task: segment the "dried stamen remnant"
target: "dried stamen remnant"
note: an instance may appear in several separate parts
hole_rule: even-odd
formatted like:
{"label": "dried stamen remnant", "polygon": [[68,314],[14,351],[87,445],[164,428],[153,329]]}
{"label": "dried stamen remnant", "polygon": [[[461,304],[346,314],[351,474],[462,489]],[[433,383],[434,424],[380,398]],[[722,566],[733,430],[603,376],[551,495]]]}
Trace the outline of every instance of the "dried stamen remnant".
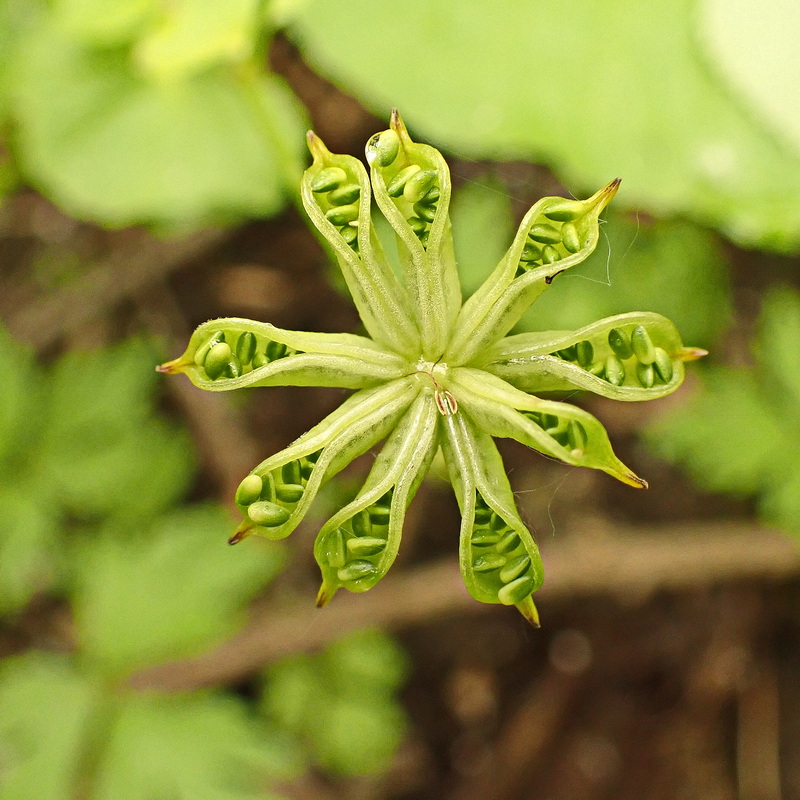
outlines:
{"label": "dried stamen remnant", "polygon": [[358,251],[358,235],[361,189],[356,175],[349,174],[343,167],[334,166],[323,168],[312,177],[309,184],[319,206],[328,221],[334,225],[344,240],[354,251]]}
{"label": "dried stamen remnant", "polygon": [[271,362],[297,352],[281,343],[247,331],[221,330],[212,333],[201,346],[197,348],[193,357],[195,365],[201,369],[207,379],[213,381],[226,378],[237,378]]}

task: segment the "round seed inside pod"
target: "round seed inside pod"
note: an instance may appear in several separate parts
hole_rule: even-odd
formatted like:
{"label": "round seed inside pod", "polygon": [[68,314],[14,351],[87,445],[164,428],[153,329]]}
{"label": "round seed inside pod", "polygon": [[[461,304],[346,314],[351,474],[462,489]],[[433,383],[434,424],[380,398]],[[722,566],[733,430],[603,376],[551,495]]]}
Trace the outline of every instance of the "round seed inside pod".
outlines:
{"label": "round seed inside pod", "polygon": [[346,545],[349,553],[355,556],[369,556],[374,555],[382,551],[386,545],[386,540],[374,537],[356,537],[348,540]]}
{"label": "round seed inside pod", "polygon": [[608,382],[615,386],[619,386],[623,384],[625,379],[625,369],[620,359],[613,355],[609,355],[605,362],[604,374]]}
{"label": "round seed inside pod", "polygon": [[492,571],[504,566],[506,562],[506,558],[502,555],[495,553],[487,553],[474,559],[472,567],[473,571],[481,573]]}
{"label": "round seed inside pod", "polygon": [[381,505],[377,504],[370,507],[368,514],[373,525],[388,525],[390,517],[390,507],[386,505]]}
{"label": "round seed inside pod", "polygon": [[663,348],[656,347],[654,365],[656,372],[660,379],[665,383],[669,383],[673,376],[674,369],[672,361],[669,356]]}
{"label": "round seed inside pod", "polygon": [[434,185],[429,190],[425,195],[419,202],[426,205],[434,205],[438,200],[440,196],[440,190],[438,186]]}
{"label": "round seed inside pod", "polygon": [[587,368],[592,364],[594,353],[594,349],[592,343],[587,340],[582,340],[575,345],[575,349],[577,361],[582,367]]}
{"label": "round seed inside pod", "polygon": [[271,339],[266,346],[266,355],[269,360],[273,361],[283,357],[287,351],[286,345]]}
{"label": "round seed inside pod", "polygon": [[215,345],[225,341],[225,331],[217,331],[202,345],[196,350],[194,357],[195,365],[202,366],[209,351]]}
{"label": "round seed inside pod", "polygon": [[254,369],[260,368],[270,363],[270,359],[264,354],[266,353],[256,352],[252,360],[253,365]]}
{"label": "round seed inside pod", "polygon": [[500,539],[499,534],[479,533],[471,538],[471,545],[478,548],[489,547],[498,543]]}
{"label": "round seed inside pod", "polygon": [[633,352],[629,338],[623,330],[618,328],[612,328],[608,334],[608,341],[609,345],[617,356],[623,360],[630,358],[633,354]]}
{"label": "round seed inside pod", "polygon": [[223,375],[227,369],[232,357],[232,351],[230,346],[225,342],[220,342],[212,347],[208,352],[205,359],[204,366],[207,377],[211,380],[215,380]]}
{"label": "round seed inside pod", "polygon": [[348,205],[335,207],[328,210],[325,215],[328,220],[334,225],[341,226],[348,224],[349,222],[357,220],[359,213],[359,204],[355,203]]}
{"label": "round seed inside pod", "polygon": [[337,529],[329,534],[325,540],[325,559],[332,569],[338,569],[342,567],[346,564],[347,554],[346,553],[344,532],[340,529]]}
{"label": "round seed inside pod", "polygon": [[285,484],[295,484],[299,483],[301,475],[301,466],[299,460],[293,460],[281,466],[281,478]]}
{"label": "round seed inside pod", "polygon": [[437,176],[435,170],[420,170],[411,176],[404,185],[403,192],[404,199],[413,204],[421,200],[434,185]]}
{"label": "round seed inside pod", "polygon": [[525,554],[512,559],[504,565],[499,574],[500,580],[504,583],[509,583],[522,575],[529,568],[531,561],[529,556]]}
{"label": "round seed inside pod", "polygon": [[242,364],[248,364],[252,361],[255,354],[257,343],[255,335],[251,332],[247,331],[240,336],[236,346],[236,355]]}
{"label": "round seed inside pod", "polygon": [[436,205],[426,205],[418,202],[413,205],[413,210],[418,217],[427,222],[433,222],[436,212]]}
{"label": "round seed inside pod", "polygon": [[359,537],[369,537],[372,532],[372,526],[370,516],[367,510],[362,510],[353,517],[351,519],[351,525],[354,534]]}
{"label": "round seed inside pod", "polygon": [[242,366],[240,362],[236,356],[232,354],[230,358],[226,367],[226,372],[230,378],[235,378],[239,377],[242,373]]}
{"label": "round seed inside pod", "polygon": [[583,213],[583,205],[581,202],[567,198],[556,198],[550,202],[543,212],[544,215],[552,220],[564,222],[574,220]]}
{"label": "round seed inside pod", "polygon": [[276,487],[276,495],[278,500],[288,503],[296,503],[301,499],[305,490],[301,484],[284,484]]}
{"label": "round seed inside pod", "polygon": [[561,257],[557,249],[550,244],[544,246],[542,253],[542,260],[544,264],[552,264],[561,259]]}
{"label": "round seed inside pod", "polygon": [[493,513],[490,522],[490,529],[494,531],[500,531],[506,528],[507,526],[506,522],[502,517],[495,513]]}
{"label": "round seed inside pod", "polygon": [[655,382],[655,372],[653,364],[647,364],[639,363],[636,367],[637,378],[641,386],[645,388],[652,388]]}
{"label": "round seed inside pod", "polygon": [[338,579],[344,583],[353,581],[373,575],[377,570],[371,562],[364,560],[354,560],[338,570],[337,575]]}
{"label": "round seed inside pod", "polygon": [[396,159],[399,152],[400,144],[400,139],[398,135],[395,131],[390,129],[374,135],[367,144],[366,149],[366,156],[368,164],[384,168],[390,166]]}
{"label": "round seed inside pod", "polygon": [[340,232],[345,241],[349,245],[353,245],[356,241],[358,237],[358,228],[348,224],[340,229]]}
{"label": "round seed inside pod", "polygon": [[520,257],[521,261],[528,262],[538,261],[541,257],[541,251],[533,242],[526,242],[525,246],[524,246]]}
{"label": "round seed inside pod", "polygon": [[642,325],[637,325],[633,330],[631,334],[631,345],[633,352],[641,364],[649,365],[655,361],[655,348],[648,332]]}
{"label": "round seed inside pod", "polygon": [[347,180],[347,174],[343,169],[336,167],[329,167],[322,170],[313,177],[310,182],[310,186],[313,192],[317,193],[330,191],[339,187]]}
{"label": "round seed inside pod", "polygon": [[566,250],[571,253],[576,253],[581,249],[581,245],[579,235],[576,226],[570,222],[566,222],[562,227],[561,231],[562,241]]}
{"label": "round seed inside pod", "polygon": [[500,539],[495,547],[499,553],[509,553],[518,547],[521,543],[519,535],[515,532],[511,531]]}
{"label": "round seed inside pod", "polygon": [[386,187],[387,194],[392,197],[398,197],[403,194],[406,183],[413,175],[421,170],[420,164],[412,164],[399,171]]}
{"label": "round seed inside pod", "polygon": [[498,592],[498,599],[502,604],[509,605],[514,605],[521,602],[531,594],[535,586],[535,582],[533,578],[529,576],[523,576],[503,586]]}
{"label": "round seed inside pod", "polygon": [[567,429],[567,441],[574,457],[580,457],[583,453],[585,449],[587,440],[585,431],[582,425],[575,420],[570,420]]}
{"label": "round seed inside pod", "polygon": [[350,204],[357,200],[360,195],[360,186],[355,183],[342,186],[330,192],[328,199],[335,206]]}
{"label": "round seed inside pod", "polygon": [[243,479],[236,491],[235,497],[235,501],[238,505],[247,506],[256,501],[260,498],[263,487],[263,479],[258,475],[254,474],[250,474]]}
{"label": "round seed inside pod", "polygon": [[477,525],[484,525],[488,523],[491,518],[493,512],[488,507],[482,506],[476,506],[474,516],[474,520]]}
{"label": "round seed inside pod", "polygon": [[269,527],[274,527],[284,524],[289,518],[290,514],[286,509],[275,503],[268,501],[257,501],[249,505],[247,513],[251,521],[257,525]]}
{"label": "round seed inside pod", "polygon": [[528,233],[528,237],[535,241],[546,244],[555,244],[561,242],[561,234],[555,227],[543,224],[536,224],[531,227]]}
{"label": "round seed inside pod", "polygon": [[413,232],[418,236],[424,233],[426,229],[428,224],[425,220],[418,217],[410,217],[407,221]]}

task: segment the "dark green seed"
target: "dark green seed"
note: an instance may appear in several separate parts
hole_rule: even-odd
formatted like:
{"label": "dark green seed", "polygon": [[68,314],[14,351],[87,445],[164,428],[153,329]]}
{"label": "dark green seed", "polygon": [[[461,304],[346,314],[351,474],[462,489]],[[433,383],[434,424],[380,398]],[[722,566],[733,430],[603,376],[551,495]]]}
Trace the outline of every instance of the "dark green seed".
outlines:
{"label": "dark green seed", "polygon": [[332,569],[339,569],[345,565],[346,561],[345,537],[342,529],[337,529],[326,536],[325,547],[325,559]]}
{"label": "dark green seed", "polygon": [[412,164],[399,171],[387,186],[387,193],[392,197],[398,197],[404,192],[404,188],[407,182],[413,175],[422,169],[418,164]]}
{"label": "dark green seed", "polygon": [[531,563],[530,557],[525,554],[512,559],[502,568],[499,574],[500,580],[504,583],[508,583],[520,577],[529,567]]}
{"label": "dark green seed", "polygon": [[305,456],[306,460],[310,462],[315,463],[319,460],[320,456],[321,456],[322,450],[318,450]]}
{"label": "dark green seed", "polygon": [[500,554],[492,553],[481,555],[474,559],[472,567],[474,571],[479,573],[492,571],[504,566],[506,562],[506,558]]}
{"label": "dark green seed", "polygon": [[552,414],[542,414],[542,425],[548,429],[553,428],[557,429],[559,424],[559,420],[557,416]]}
{"label": "dark green seed", "polygon": [[577,228],[570,222],[566,222],[561,229],[562,242],[566,250],[571,253],[577,253],[581,248],[581,244]]}
{"label": "dark green seed", "polygon": [[300,484],[290,483],[292,484],[284,484],[276,487],[276,493],[278,500],[288,503],[295,503],[299,501],[303,495],[304,491],[304,487]]}
{"label": "dark green seed", "polygon": [[532,266],[531,264],[526,262],[521,262],[517,267],[515,274],[515,278],[521,277],[522,275],[526,274],[527,270]]}
{"label": "dark green seed", "polygon": [[208,352],[205,359],[204,366],[207,376],[211,380],[215,380],[223,375],[227,369],[232,356],[232,352],[230,346],[225,342],[220,342],[212,347]]}
{"label": "dark green seed", "polygon": [[370,561],[362,560],[354,560],[338,570],[337,575],[338,579],[344,583],[353,581],[373,575],[377,570]]}
{"label": "dark green seed", "polygon": [[592,363],[594,355],[594,349],[592,343],[587,340],[582,340],[575,345],[576,354],[576,358],[579,364],[584,368],[588,368]]}
{"label": "dark green seed", "polygon": [[555,244],[561,242],[561,236],[558,230],[553,226],[541,224],[532,225],[528,233],[528,237],[533,240],[541,243],[550,244]]}
{"label": "dark green seed", "polygon": [[511,531],[500,539],[496,546],[497,551],[501,553],[509,553],[518,547],[521,542],[519,535],[515,532]]}
{"label": "dark green seed", "polygon": [[437,176],[435,171],[431,170],[419,170],[409,177],[404,186],[403,191],[403,198],[410,203],[416,203],[423,198],[434,185]]}
{"label": "dark green seed", "polygon": [[330,191],[337,188],[342,185],[347,178],[347,174],[343,169],[336,167],[330,167],[322,170],[311,179],[310,186],[313,192],[317,193]]}
{"label": "dark green seed", "polygon": [[556,355],[565,360],[573,361],[577,359],[577,349],[576,345],[572,345],[568,347],[557,351],[556,350]]}
{"label": "dark green seed", "polygon": [[496,544],[500,541],[500,536],[496,534],[486,533],[478,533],[477,535],[473,534],[471,541],[472,546],[479,548],[488,547]]}
{"label": "dark green seed", "polygon": [[531,594],[535,586],[535,582],[533,578],[529,576],[523,576],[503,586],[498,592],[498,599],[502,604],[509,605],[514,605],[523,601]]}
{"label": "dark green seed", "polygon": [[301,478],[307,481],[310,477],[314,469],[315,465],[305,460],[301,462]]}
{"label": "dark green seed", "polygon": [[376,505],[369,507],[369,516],[373,525],[388,525],[390,517],[390,506]]}
{"label": "dark green seed", "polygon": [[266,355],[269,360],[272,361],[282,358],[287,352],[287,348],[285,344],[278,342],[274,340],[270,340],[266,347]]}
{"label": "dark green seed", "polygon": [[360,186],[356,183],[343,185],[339,188],[334,190],[329,194],[328,199],[331,204],[335,206],[347,205],[352,203],[358,199],[360,195]]}
{"label": "dark green seed", "polygon": [[490,522],[490,529],[494,531],[500,531],[506,528],[507,526],[506,522],[502,517],[495,513],[493,513]]}
{"label": "dark green seed", "polygon": [[609,355],[606,360],[605,365],[605,376],[608,382],[615,386],[619,386],[623,384],[625,380],[625,369],[620,359],[613,355]]}
{"label": "dark green seed", "polygon": [[655,382],[655,372],[653,364],[647,364],[639,363],[636,367],[637,378],[641,386],[645,388],[652,388]]}
{"label": "dark green seed", "polygon": [[281,477],[284,484],[298,484],[301,476],[301,465],[299,460],[294,460],[284,464],[281,468]]}
{"label": "dark green seed", "polygon": [[260,498],[263,487],[263,480],[259,475],[251,474],[244,478],[237,489],[235,496],[235,501],[238,505],[247,506],[256,501]]}
{"label": "dark green seed", "polygon": [[654,365],[656,372],[660,379],[665,383],[669,383],[672,379],[674,370],[673,363],[666,351],[662,348],[656,346]]}
{"label": "dark green seed", "polygon": [[570,420],[567,429],[567,439],[570,448],[573,452],[573,456],[577,454],[573,451],[580,451],[581,456],[586,446],[586,434],[582,425],[575,420]]}
{"label": "dark green seed", "polygon": [[355,515],[351,520],[352,529],[356,536],[361,537],[369,537],[372,533],[372,527],[370,517],[368,511],[362,510]]}
{"label": "dark green seed", "polygon": [[583,213],[583,204],[578,201],[565,198],[557,198],[552,201],[543,212],[544,216],[554,220],[564,222],[574,220]]}
{"label": "dark green seed", "polygon": [[392,129],[374,135],[369,141],[366,148],[366,156],[369,164],[384,168],[390,166],[396,159],[399,152],[400,144],[400,140],[398,134]]}
{"label": "dark green seed", "polygon": [[226,367],[226,372],[230,378],[237,378],[241,376],[242,372],[242,366],[238,359],[235,355],[232,355]]}
{"label": "dark green seed", "polygon": [[269,527],[275,527],[281,525],[287,521],[290,515],[288,510],[277,504],[269,501],[257,501],[249,505],[247,513],[252,522],[257,525]]}
{"label": "dark green seed", "polygon": [[474,516],[474,520],[477,525],[483,525],[489,522],[491,518],[493,512],[489,508],[484,506],[485,507],[476,507]]}
{"label": "dark green seed", "polygon": [[270,359],[264,353],[256,352],[252,360],[253,365],[254,369],[262,367],[270,363]]}
{"label": "dark green seed", "polygon": [[242,364],[248,364],[252,361],[255,354],[257,343],[255,335],[251,332],[244,332],[239,338],[236,347],[236,355]]}
{"label": "dark green seed", "polygon": [[438,186],[434,185],[419,202],[426,205],[433,205],[439,200],[440,196],[440,191]]}
{"label": "dark green seed", "polygon": [[542,259],[544,264],[552,264],[561,259],[561,257],[557,249],[551,245],[547,244],[542,251]]}
{"label": "dark green seed", "polygon": [[605,370],[605,366],[603,362],[593,362],[588,368],[587,366],[587,371],[596,376],[602,377]]}
{"label": "dark green seed", "polygon": [[263,487],[259,499],[274,502],[276,498],[275,484],[275,480],[271,472],[262,477],[263,483]]}
{"label": "dark green seed", "polygon": [[528,262],[538,261],[541,257],[541,252],[537,246],[531,242],[526,242],[521,255],[521,261]]}
{"label": "dark green seed", "polygon": [[196,350],[194,357],[195,364],[199,366],[203,365],[206,357],[211,348],[220,343],[225,341],[225,331],[217,331],[202,345]]}
{"label": "dark green seed", "polygon": [[419,202],[418,202],[413,205],[413,210],[417,216],[428,223],[433,222],[436,212],[436,205],[425,205]]}
{"label": "dark green seed", "polygon": [[608,343],[616,355],[623,360],[630,358],[633,354],[633,352],[630,341],[625,332],[618,328],[614,328],[609,331],[608,338]]}
{"label": "dark green seed", "polygon": [[386,545],[386,540],[373,537],[358,537],[347,540],[347,549],[350,554],[356,556],[369,556],[374,555],[382,551]]}
{"label": "dark green seed", "polygon": [[634,353],[641,364],[648,365],[652,364],[655,360],[655,348],[648,332],[642,325],[638,325],[633,330],[631,334],[631,346]]}
{"label": "dark green seed", "polygon": [[428,223],[424,220],[418,217],[410,217],[407,221],[413,232],[418,236],[424,233],[427,227]]}
{"label": "dark green seed", "polygon": [[353,202],[353,204],[335,207],[328,210],[325,215],[328,220],[333,224],[337,226],[342,226],[356,220],[359,215],[359,204]]}
{"label": "dark green seed", "polygon": [[345,241],[349,245],[353,245],[356,241],[358,237],[358,228],[354,226],[350,225],[346,225],[340,229],[340,233]]}

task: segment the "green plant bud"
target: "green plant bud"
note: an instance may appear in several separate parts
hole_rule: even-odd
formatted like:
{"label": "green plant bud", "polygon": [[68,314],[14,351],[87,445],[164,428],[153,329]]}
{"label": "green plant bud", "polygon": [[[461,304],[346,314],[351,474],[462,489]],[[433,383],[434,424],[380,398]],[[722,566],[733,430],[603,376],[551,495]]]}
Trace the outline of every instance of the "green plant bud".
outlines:
{"label": "green plant bud", "polygon": [[497,543],[496,548],[499,553],[508,553],[513,551],[520,545],[521,541],[519,535],[515,532],[511,531],[502,537]]}
{"label": "green plant bud", "polygon": [[641,364],[650,365],[655,361],[655,348],[648,332],[642,325],[637,325],[633,330],[631,334],[631,346],[634,353]]}
{"label": "green plant bud", "polygon": [[613,385],[618,386],[622,385],[625,380],[625,369],[620,359],[613,355],[609,355],[605,362],[604,369],[604,373],[607,381]]}
{"label": "green plant bud", "polygon": [[501,531],[505,529],[507,525],[504,519],[497,514],[493,513],[490,522],[490,529],[494,531]]}
{"label": "green plant bud", "polygon": [[429,190],[425,195],[419,202],[426,205],[433,205],[437,203],[440,197],[440,190],[438,186],[434,185]]}
{"label": "green plant bud", "polygon": [[299,460],[294,460],[289,462],[288,462],[281,467],[281,477],[284,484],[297,484],[300,482],[301,474],[301,465]]}
{"label": "green plant bud", "polygon": [[375,135],[368,142],[366,148],[366,156],[368,164],[384,168],[390,166],[396,159],[398,155],[400,146],[400,139],[398,135],[395,131],[390,129]]}
{"label": "green plant bud", "polygon": [[427,228],[428,223],[425,220],[418,217],[410,217],[407,221],[413,232],[418,236],[424,233]]}
{"label": "green plant bud", "polygon": [[579,235],[576,226],[570,222],[566,222],[561,229],[562,242],[566,250],[571,253],[577,253],[581,248],[581,244]]}
{"label": "green plant bud", "polygon": [[257,341],[253,333],[248,331],[243,333],[239,338],[236,347],[236,356],[242,364],[248,364],[252,361],[256,351]]}
{"label": "green plant bud", "polygon": [[351,524],[353,532],[357,537],[369,537],[372,533],[372,526],[370,516],[368,511],[362,510],[355,515],[351,520]]}
{"label": "green plant bud", "polygon": [[347,184],[330,192],[328,199],[331,204],[335,206],[350,204],[357,200],[360,195],[360,186],[354,183],[352,184]]}
{"label": "green plant bud", "polygon": [[252,360],[253,368],[256,369],[265,366],[270,363],[270,359],[264,354],[266,353],[256,352]]}
{"label": "green plant bud", "polygon": [[546,244],[555,244],[561,242],[561,234],[555,227],[544,224],[532,225],[528,233],[528,237],[534,241]]}
{"label": "green plant bud", "polygon": [[338,570],[337,577],[341,582],[345,583],[372,576],[377,570],[371,562],[364,560],[354,560]]}
{"label": "green plant bud", "polygon": [[382,551],[386,546],[386,540],[374,537],[365,536],[353,538],[347,541],[347,549],[350,554],[356,556],[369,556],[374,555]]}
{"label": "green plant bud", "polygon": [[412,164],[399,171],[386,187],[387,194],[392,197],[398,197],[404,193],[404,189],[407,182],[412,176],[422,170],[418,164]]}
{"label": "green plant bud", "polygon": [[578,451],[583,452],[586,446],[587,439],[585,430],[581,424],[575,420],[570,420],[567,427],[567,439],[569,446],[572,451]]}
{"label": "green plant bud", "polygon": [[217,331],[202,345],[196,350],[194,357],[195,365],[202,366],[209,351],[215,345],[225,341],[225,331]]}
{"label": "green plant bud", "polygon": [[266,355],[269,360],[272,361],[282,358],[287,352],[287,348],[285,344],[278,342],[274,340],[270,340],[266,347]]}
{"label": "green plant bud", "polygon": [[638,363],[636,367],[636,371],[638,382],[645,388],[652,388],[655,383],[655,372],[653,364]]}
{"label": "green plant bud", "polygon": [[292,484],[284,484],[276,487],[276,495],[278,500],[287,503],[297,503],[301,498],[305,490],[301,484]]}
{"label": "green plant bud", "polygon": [[329,209],[324,216],[333,224],[339,226],[343,226],[350,222],[358,219],[359,213],[359,204],[353,203],[354,204],[343,206],[339,206]]}
{"label": "green plant bud", "polygon": [[529,596],[533,591],[535,586],[535,582],[533,578],[528,576],[523,576],[503,586],[498,592],[498,600],[505,605],[515,605],[521,602]]}
{"label": "green plant bud", "polygon": [[608,341],[609,345],[617,356],[623,360],[630,358],[633,354],[633,352],[629,338],[624,331],[618,328],[612,328],[608,334]]}
{"label": "green plant bud", "polygon": [[212,347],[208,352],[204,363],[204,367],[207,375],[210,380],[215,380],[222,376],[227,369],[231,360],[232,355],[232,351],[229,345],[225,342],[220,342]]}
{"label": "green plant bud", "polygon": [[527,571],[531,564],[531,558],[526,554],[514,558],[507,562],[501,570],[499,574],[500,580],[506,584],[518,578]]}
{"label": "green plant bud", "polygon": [[340,233],[345,241],[349,245],[353,245],[357,243],[358,235],[358,227],[347,225],[340,228]]}
{"label": "green plant bud", "polygon": [[567,222],[575,219],[583,214],[584,210],[583,205],[581,202],[567,198],[557,198],[550,202],[543,212],[544,216],[556,221]]}
{"label": "green plant bud", "polygon": [[594,349],[592,343],[587,340],[582,340],[575,345],[576,357],[577,361],[582,367],[587,368],[592,364],[594,355]]}
{"label": "green plant bud", "polygon": [[424,197],[434,184],[437,176],[435,171],[431,170],[420,170],[410,177],[404,185],[403,194],[404,199],[410,203],[416,203]]}
{"label": "green plant bud", "polygon": [[281,525],[287,521],[290,515],[286,509],[276,503],[269,501],[257,501],[249,505],[247,512],[249,518],[254,524],[267,527],[275,527]]}
{"label": "green plant bud", "polygon": [[471,539],[471,545],[478,548],[489,547],[495,545],[499,542],[500,538],[499,534],[491,534],[493,533],[478,533],[477,535],[473,535]]}
{"label": "green plant bud", "polygon": [[325,559],[332,569],[339,569],[345,566],[347,558],[344,533],[341,528],[337,528],[328,535],[325,540]]}
{"label": "green plant bud", "polygon": [[388,525],[390,517],[390,507],[385,505],[377,504],[370,507],[368,511],[370,519],[373,525]]}
{"label": "green plant bud", "polygon": [[526,242],[521,255],[521,260],[525,262],[533,262],[541,259],[541,251],[533,242]]}
{"label": "green plant bud", "polygon": [[544,264],[550,264],[554,263],[560,259],[561,257],[557,249],[551,245],[547,244],[543,249],[542,252],[542,259]]}
{"label": "green plant bud", "polygon": [[347,175],[345,171],[338,167],[329,167],[322,170],[313,177],[310,182],[311,190],[316,193],[327,192],[339,188],[347,179]]}
{"label": "green plant bud", "polygon": [[436,212],[436,205],[425,205],[420,202],[416,202],[413,207],[413,210],[417,216],[428,223],[433,222]]}
{"label": "green plant bud", "polygon": [[489,522],[493,513],[488,507],[480,507],[476,506],[475,510],[474,519],[476,525],[484,525]]}
{"label": "green plant bud", "polygon": [[655,353],[654,367],[659,378],[665,383],[669,383],[673,376],[674,367],[672,361],[666,351],[662,348],[656,346]]}
{"label": "green plant bud", "polygon": [[235,496],[235,502],[239,505],[244,506],[248,506],[259,499],[264,485],[261,476],[254,474],[250,474],[244,478],[237,489]]}
{"label": "green plant bud", "polygon": [[473,571],[478,572],[489,572],[504,566],[506,562],[505,556],[495,553],[489,553],[481,555],[474,559],[472,567]]}

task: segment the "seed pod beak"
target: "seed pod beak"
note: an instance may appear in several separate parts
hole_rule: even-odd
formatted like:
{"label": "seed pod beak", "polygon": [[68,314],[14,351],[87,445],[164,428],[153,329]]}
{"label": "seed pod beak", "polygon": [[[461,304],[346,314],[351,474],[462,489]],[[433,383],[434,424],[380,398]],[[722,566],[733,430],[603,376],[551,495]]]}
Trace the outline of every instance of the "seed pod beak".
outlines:
{"label": "seed pod beak", "polygon": [[701,348],[691,347],[683,347],[676,356],[682,361],[686,362],[698,360],[708,355],[708,351]]}
{"label": "seed pod beak", "polygon": [[155,370],[160,373],[165,374],[177,374],[183,372],[187,366],[191,366],[193,362],[182,361],[182,356],[160,365],[156,366]]}
{"label": "seed pod beak", "polygon": [[237,544],[249,536],[254,532],[254,526],[247,521],[243,521],[228,540],[228,544],[233,545]]}
{"label": "seed pod beak", "polygon": [[400,138],[402,147],[411,144],[411,139],[405,124],[396,108],[394,108],[391,113],[390,122],[390,128],[396,132]]}
{"label": "seed pod beak", "polygon": [[326,161],[331,155],[331,154],[321,139],[311,130],[308,130],[306,135],[308,148],[312,155],[315,164]]}
{"label": "seed pod beak", "polygon": [[536,628],[541,628],[538,610],[535,605],[531,595],[522,602],[516,605],[516,607],[529,623]]}
{"label": "seed pod beak", "polygon": [[586,201],[586,205],[598,214],[607,206],[616,194],[621,182],[621,178],[616,178]]}
{"label": "seed pod beak", "polygon": [[323,608],[331,601],[337,590],[337,588],[331,586],[325,582],[323,582],[319,590],[316,600],[316,606],[319,608]]}

